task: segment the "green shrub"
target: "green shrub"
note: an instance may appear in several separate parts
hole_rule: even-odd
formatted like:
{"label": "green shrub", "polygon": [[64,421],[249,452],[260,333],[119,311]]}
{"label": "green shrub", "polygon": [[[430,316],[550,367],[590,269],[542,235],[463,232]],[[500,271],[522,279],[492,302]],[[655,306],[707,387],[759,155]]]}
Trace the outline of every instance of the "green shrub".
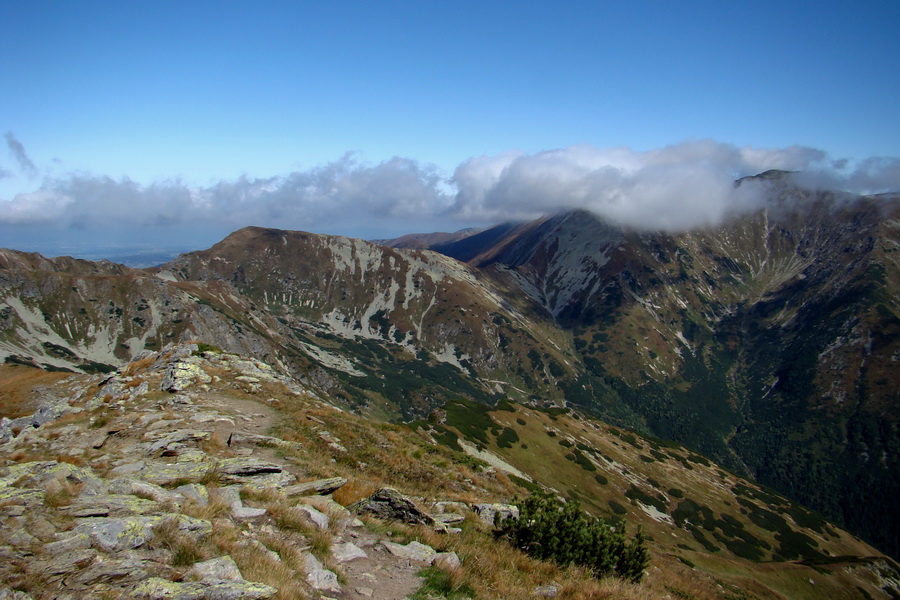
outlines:
{"label": "green shrub", "polygon": [[564,566],[575,564],[589,568],[598,578],[613,574],[632,582],[640,581],[649,562],[649,553],[645,546],[645,539],[640,529],[631,540],[627,540],[622,527],[615,528],[581,510],[577,501],[565,503],[547,492],[535,491],[520,504],[520,514],[518,518],[508,518],[499,524],[500,534],[516,547],[539,559],[550,560]]}

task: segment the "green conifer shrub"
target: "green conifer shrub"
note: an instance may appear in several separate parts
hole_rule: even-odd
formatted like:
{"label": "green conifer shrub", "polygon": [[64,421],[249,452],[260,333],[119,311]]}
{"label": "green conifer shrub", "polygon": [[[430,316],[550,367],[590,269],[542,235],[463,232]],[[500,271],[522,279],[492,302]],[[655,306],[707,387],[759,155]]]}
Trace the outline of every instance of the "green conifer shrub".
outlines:
{"label": "green conifer shrub", "polygon": [[629,541],[621,528],[615,528],[581,510],[577,501],[563,502],[553,495],[542,491],[533,491],[529,497],[519,504],[520,513],[517,518],[507,518],[498,523],[499,535],[505,538],[514,546],[539,559],[553,561],[563,566],[574,564],[590,568],[596,577],[614,575],[633,582],[639,582],[649,562],[649,552],[646,548],[644,536],[640,530]]}

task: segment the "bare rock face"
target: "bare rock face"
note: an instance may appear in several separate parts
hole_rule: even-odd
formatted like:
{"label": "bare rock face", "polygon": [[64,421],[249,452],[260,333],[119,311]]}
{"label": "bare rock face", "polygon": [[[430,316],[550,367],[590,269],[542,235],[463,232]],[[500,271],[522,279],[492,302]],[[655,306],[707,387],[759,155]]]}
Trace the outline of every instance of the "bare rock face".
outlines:
{"label": "bare rock face", "polygon": [[350,506],[349,510],[357,514],[369,514],[383,519],[400,521],[405,523],[430,525],[434,524],[434,518],[415,505],[411,500],[392,488],[381,488],[368,497]]}

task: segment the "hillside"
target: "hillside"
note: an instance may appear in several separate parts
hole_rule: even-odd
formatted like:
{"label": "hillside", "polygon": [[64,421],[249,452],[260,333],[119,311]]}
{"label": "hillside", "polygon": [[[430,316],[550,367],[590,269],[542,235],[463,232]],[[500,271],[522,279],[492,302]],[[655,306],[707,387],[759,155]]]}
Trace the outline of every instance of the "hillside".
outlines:
{"label": "hillside", "polygon": [[872,497],[894,497],[898,492],[900,384],[896,362],[900,352],[900,203],[869,199],[850,200],[827,194],[806,194],[787,187],[769,208],[714,230],[693,231],[675,235],[629,231],[609,227],[588,213],[573,213],[513,227],[504,226],[458,243],[439,250],[465,260],[506,285],[521,288],[567,333],[585,368],[580,377],[581,390],[568,387],[565,398],[588,411],[640,431],[681,442],[816,509],[891,552],[900,552],[900,524],[893,509],[867,501]]}
{"label": "hillside", "polygon": [[[37,392],[41,400],[34,416],[0,421],[0,515],[1,585],[37,600],[69,594],[109,598],[450,598],[764,598],[878,598],[899,593],[900,573],[891,560],[817,516],[675,444],[663,445],[565,409],[544,409],[505,403],[493,410],[461,400],[411,426],[381,424],[340,410],[264,363],[201,345],[180,345],[149,353],[109,375],[70,375],[54,383],[41,378],[29,384],[30,367],[14,366],[20,385],[7,390],[21,401]],[[492,534],[493,527],[477,515],[523,495],[536,484],[550,487],[633,532],[639,524],[648,533],[651,564],[641,584],[593,579],[582,569],[532,560]],[[385,487],[397,488],[418,518],[434,520],[431,526],[369,516],[363,500]]]}
{"label": "hillside", "polygon": [[771,176],[773,193],[765,208],[716,228],[678,233],[643,232],[619,228],[582,212],[550,216],[531,223],[501,225],[428,250],[392,248],[347,238],[251,227],[239,230],[208,250],[186,254],[154,270],[0,250],[0,353],[8,363],[82,372],[112,371],[149,350],[157,351],[172,342],[203,339],[228,351],[258,358],[344,409],[382,421],[415,421],[454,401],[468,399],[490,407],[509,399],[537,408],[572,407],[638,433],[676,441],[815,510],[893,556],[900,554],[900,519],[889,503],[869,501],[898,493],[900,309],[898,259],[900,204],[896,197],[858,198],[791,187],[784,178]]}

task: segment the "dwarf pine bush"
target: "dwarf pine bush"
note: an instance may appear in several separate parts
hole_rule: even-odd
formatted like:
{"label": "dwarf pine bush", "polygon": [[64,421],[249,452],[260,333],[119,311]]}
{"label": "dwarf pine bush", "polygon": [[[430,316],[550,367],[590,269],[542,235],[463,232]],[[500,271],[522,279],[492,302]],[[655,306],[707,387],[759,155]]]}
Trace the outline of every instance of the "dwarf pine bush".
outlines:
{"label": "dwarf pine bush", "polygon": [[508,540],[514,546],[539,559],[553,561],[562,566],[577,564],[591,569],[597,577],[614,575],[635,583],[640,581],[649,562],[649,553],[645,546],[645,539],[640,529],[630,541],[622,531],[583,511],[576,501],[565,503],[547,492],[533,491],[531,495],[520,504],[519,518],[508,518],[498,523],[500,535]]}

